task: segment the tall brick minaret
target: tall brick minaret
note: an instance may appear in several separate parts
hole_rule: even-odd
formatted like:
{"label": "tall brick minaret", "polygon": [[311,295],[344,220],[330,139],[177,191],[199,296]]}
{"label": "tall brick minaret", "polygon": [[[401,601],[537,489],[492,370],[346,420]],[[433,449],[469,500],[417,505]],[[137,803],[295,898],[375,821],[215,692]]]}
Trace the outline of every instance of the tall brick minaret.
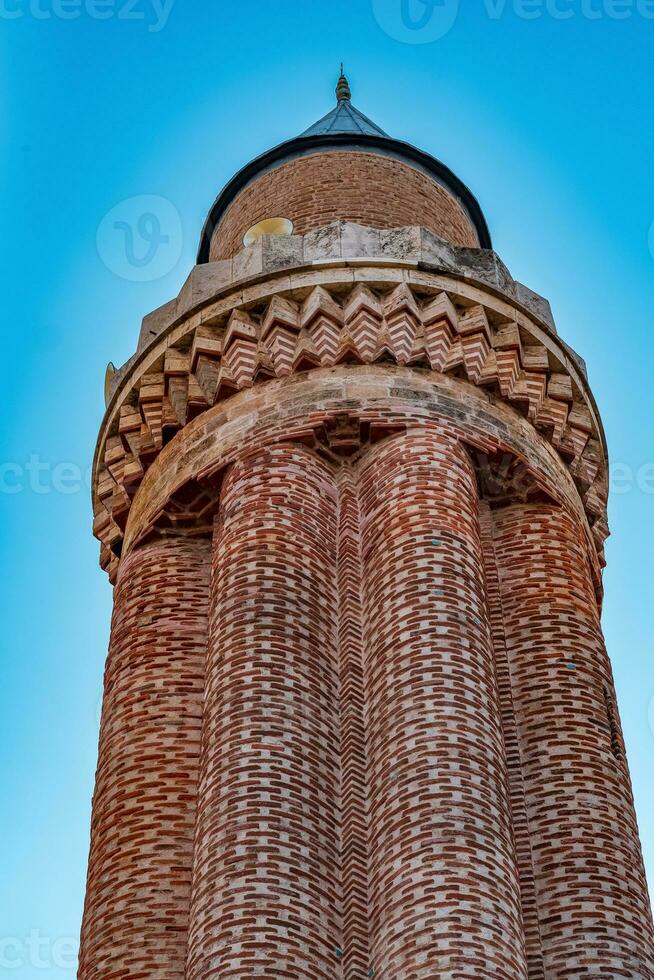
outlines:
{"label": "tall brick minaret", "polygon": [[204,228],[197,263],[178,297],[145,318],[136,353],[112,378],[94,466],[95,531],[116,593],[106,678],[79,977],[83,980],[268,978],[272,980],[427,980],[562,980],[654,977],[652,921],[612,676],[600,626],[607,487],[607,447],[583,362],[557,335],[548,302],[514,279],[495,253],[479,204],[458,178],[430,155],[388,136],[353,106],[347,81],[340,77],[335,109],[304,133],[247,164],[218,196]]}

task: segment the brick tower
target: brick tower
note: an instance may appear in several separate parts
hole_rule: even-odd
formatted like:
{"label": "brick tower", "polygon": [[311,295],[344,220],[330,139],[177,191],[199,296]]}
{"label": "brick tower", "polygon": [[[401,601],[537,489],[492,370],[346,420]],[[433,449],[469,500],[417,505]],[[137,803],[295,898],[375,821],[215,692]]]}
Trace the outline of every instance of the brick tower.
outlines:
{"label": "brick tower", "polygon": [[83,980],[221,980],[261,976],[273,980],[427,980],[562,980],[654,977],[654,936],[634,809],[611,671],[600,628],[608,463],[602,426],[581,359],[558,337],[547,301],[514,279],[493,250],[483,214],[471,193],[441,162],[389,136],[353,107],[347,80],[340,76],[336,107],[313,127],[248,164],[219,194],[203,230],[197,264],[177,297],[145,318],[136,354],[110,379],[95,463],[95,530],[116,595],[106,675],[79,976]]}

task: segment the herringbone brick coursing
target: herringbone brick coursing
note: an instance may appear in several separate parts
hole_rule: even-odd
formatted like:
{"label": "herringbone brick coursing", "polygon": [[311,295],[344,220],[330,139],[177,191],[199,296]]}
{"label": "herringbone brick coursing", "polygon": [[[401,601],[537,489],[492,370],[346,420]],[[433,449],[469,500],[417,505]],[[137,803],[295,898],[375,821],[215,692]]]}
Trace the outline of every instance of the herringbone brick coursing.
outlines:
{"label": "herringbone brick coursing", "polygon": [[337,474],[339,497],[338,530],[338,626],[340,690],[341,778],[342,813],[340,831],[341,835],[343,910],[343,980],[354,980],[368,974],[370,961],[369,933],[367,771],[364,672],[364,655],[360,518],[360,511],[355,470],[350,466],[343,466]]}
{"label": "herringbone brick coursing", "polygon": [[[582,360],[558,337],[547,302],[516,281],[491,249],[486,223],[471,193],[439,162],[388,137],[349,104],[349,85],[339,79],[338,108],[310,132],[247,166],[219,197],[204,228],[199,263],[176,299],[145,318],[136,354],[110,379],[93,478],[94,528],[116,595],[106,675],[79,974],[81,980],[576,980],[654,980],[653,926],[614,687],[600,626],[608,482],[606,443]],[[252,224],[274,216],[291,219],[294,235],[266,237],[242,250],[243,234]]]}

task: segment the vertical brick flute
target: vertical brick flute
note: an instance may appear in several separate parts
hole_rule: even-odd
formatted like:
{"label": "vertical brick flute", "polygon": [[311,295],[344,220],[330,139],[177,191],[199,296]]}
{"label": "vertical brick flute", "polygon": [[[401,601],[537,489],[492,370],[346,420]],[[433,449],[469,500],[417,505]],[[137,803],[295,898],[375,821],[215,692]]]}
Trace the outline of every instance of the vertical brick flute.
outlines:
{"label": "vertical brick flute", "polygon": [[606,441],[583,361],[558,336],[547,301],[514,279],[494,251],[480,205],[461,181],[435,158],[386,134],[353,106],[348,82],[340,75],[336,107],[310,129],[245,166],[220,193],[203,228],[197,264],[177,297],[144,319],[136,353],[121,369],[107,371],[107,406],[94,463],[94,530],[116,594],[102,718],[79,973],[81,980],[247,978],[428,980],[654,979],[654,934],[616,697],[600,625],[608,479]]}

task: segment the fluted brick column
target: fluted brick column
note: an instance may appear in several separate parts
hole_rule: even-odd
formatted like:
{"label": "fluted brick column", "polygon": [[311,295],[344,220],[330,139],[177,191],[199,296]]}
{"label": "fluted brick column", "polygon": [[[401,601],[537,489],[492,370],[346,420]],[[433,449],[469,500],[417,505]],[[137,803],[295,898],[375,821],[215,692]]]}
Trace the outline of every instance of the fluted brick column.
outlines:
{"label": "fluted brick column", "polygon": [[374,976],[386,978],[454,977],[475,980],[516,980],[527,977],[514,843],[512,837],[505,755],[485,596],[475,476],[465,452],[451,437],[422,431],[384,441],[363,460],[360,476],[366,635],[365,654],[370,815],[370,927]]}
{"label": "fluted brick column", "polygon": [[650,912],[629,779],[616,710],[611,670],[605,650],[583,535],[577,521],[562,509],[544,505],[517,505],[494,513],[494,536],[504,612],[504,626],[511,673],[535,874],[546,980],[592,977],[649,980],[654,974],[654,950]]}
{"label": "fluted brick column", "polygon": [[254,452],[227,473],[215,530],[211,614],[201,776],[188,971],[189,980],[221,980],[254,976],[331,980],[340,975],[342,944],[339,839],[339,692],[336,623],[336,490],[330,468],[301,446],[282,445]]}
{"label": "fluted brick column", "polygon": [[131,976],[183,980],[186,948],[200,742],[210,560],[210,542],[170,538],[141,547],[123,560],[115,593],[110,651],[106,669],[96,788],[93,805],[92,838],[78,977],[82,979],[122,980]]}

